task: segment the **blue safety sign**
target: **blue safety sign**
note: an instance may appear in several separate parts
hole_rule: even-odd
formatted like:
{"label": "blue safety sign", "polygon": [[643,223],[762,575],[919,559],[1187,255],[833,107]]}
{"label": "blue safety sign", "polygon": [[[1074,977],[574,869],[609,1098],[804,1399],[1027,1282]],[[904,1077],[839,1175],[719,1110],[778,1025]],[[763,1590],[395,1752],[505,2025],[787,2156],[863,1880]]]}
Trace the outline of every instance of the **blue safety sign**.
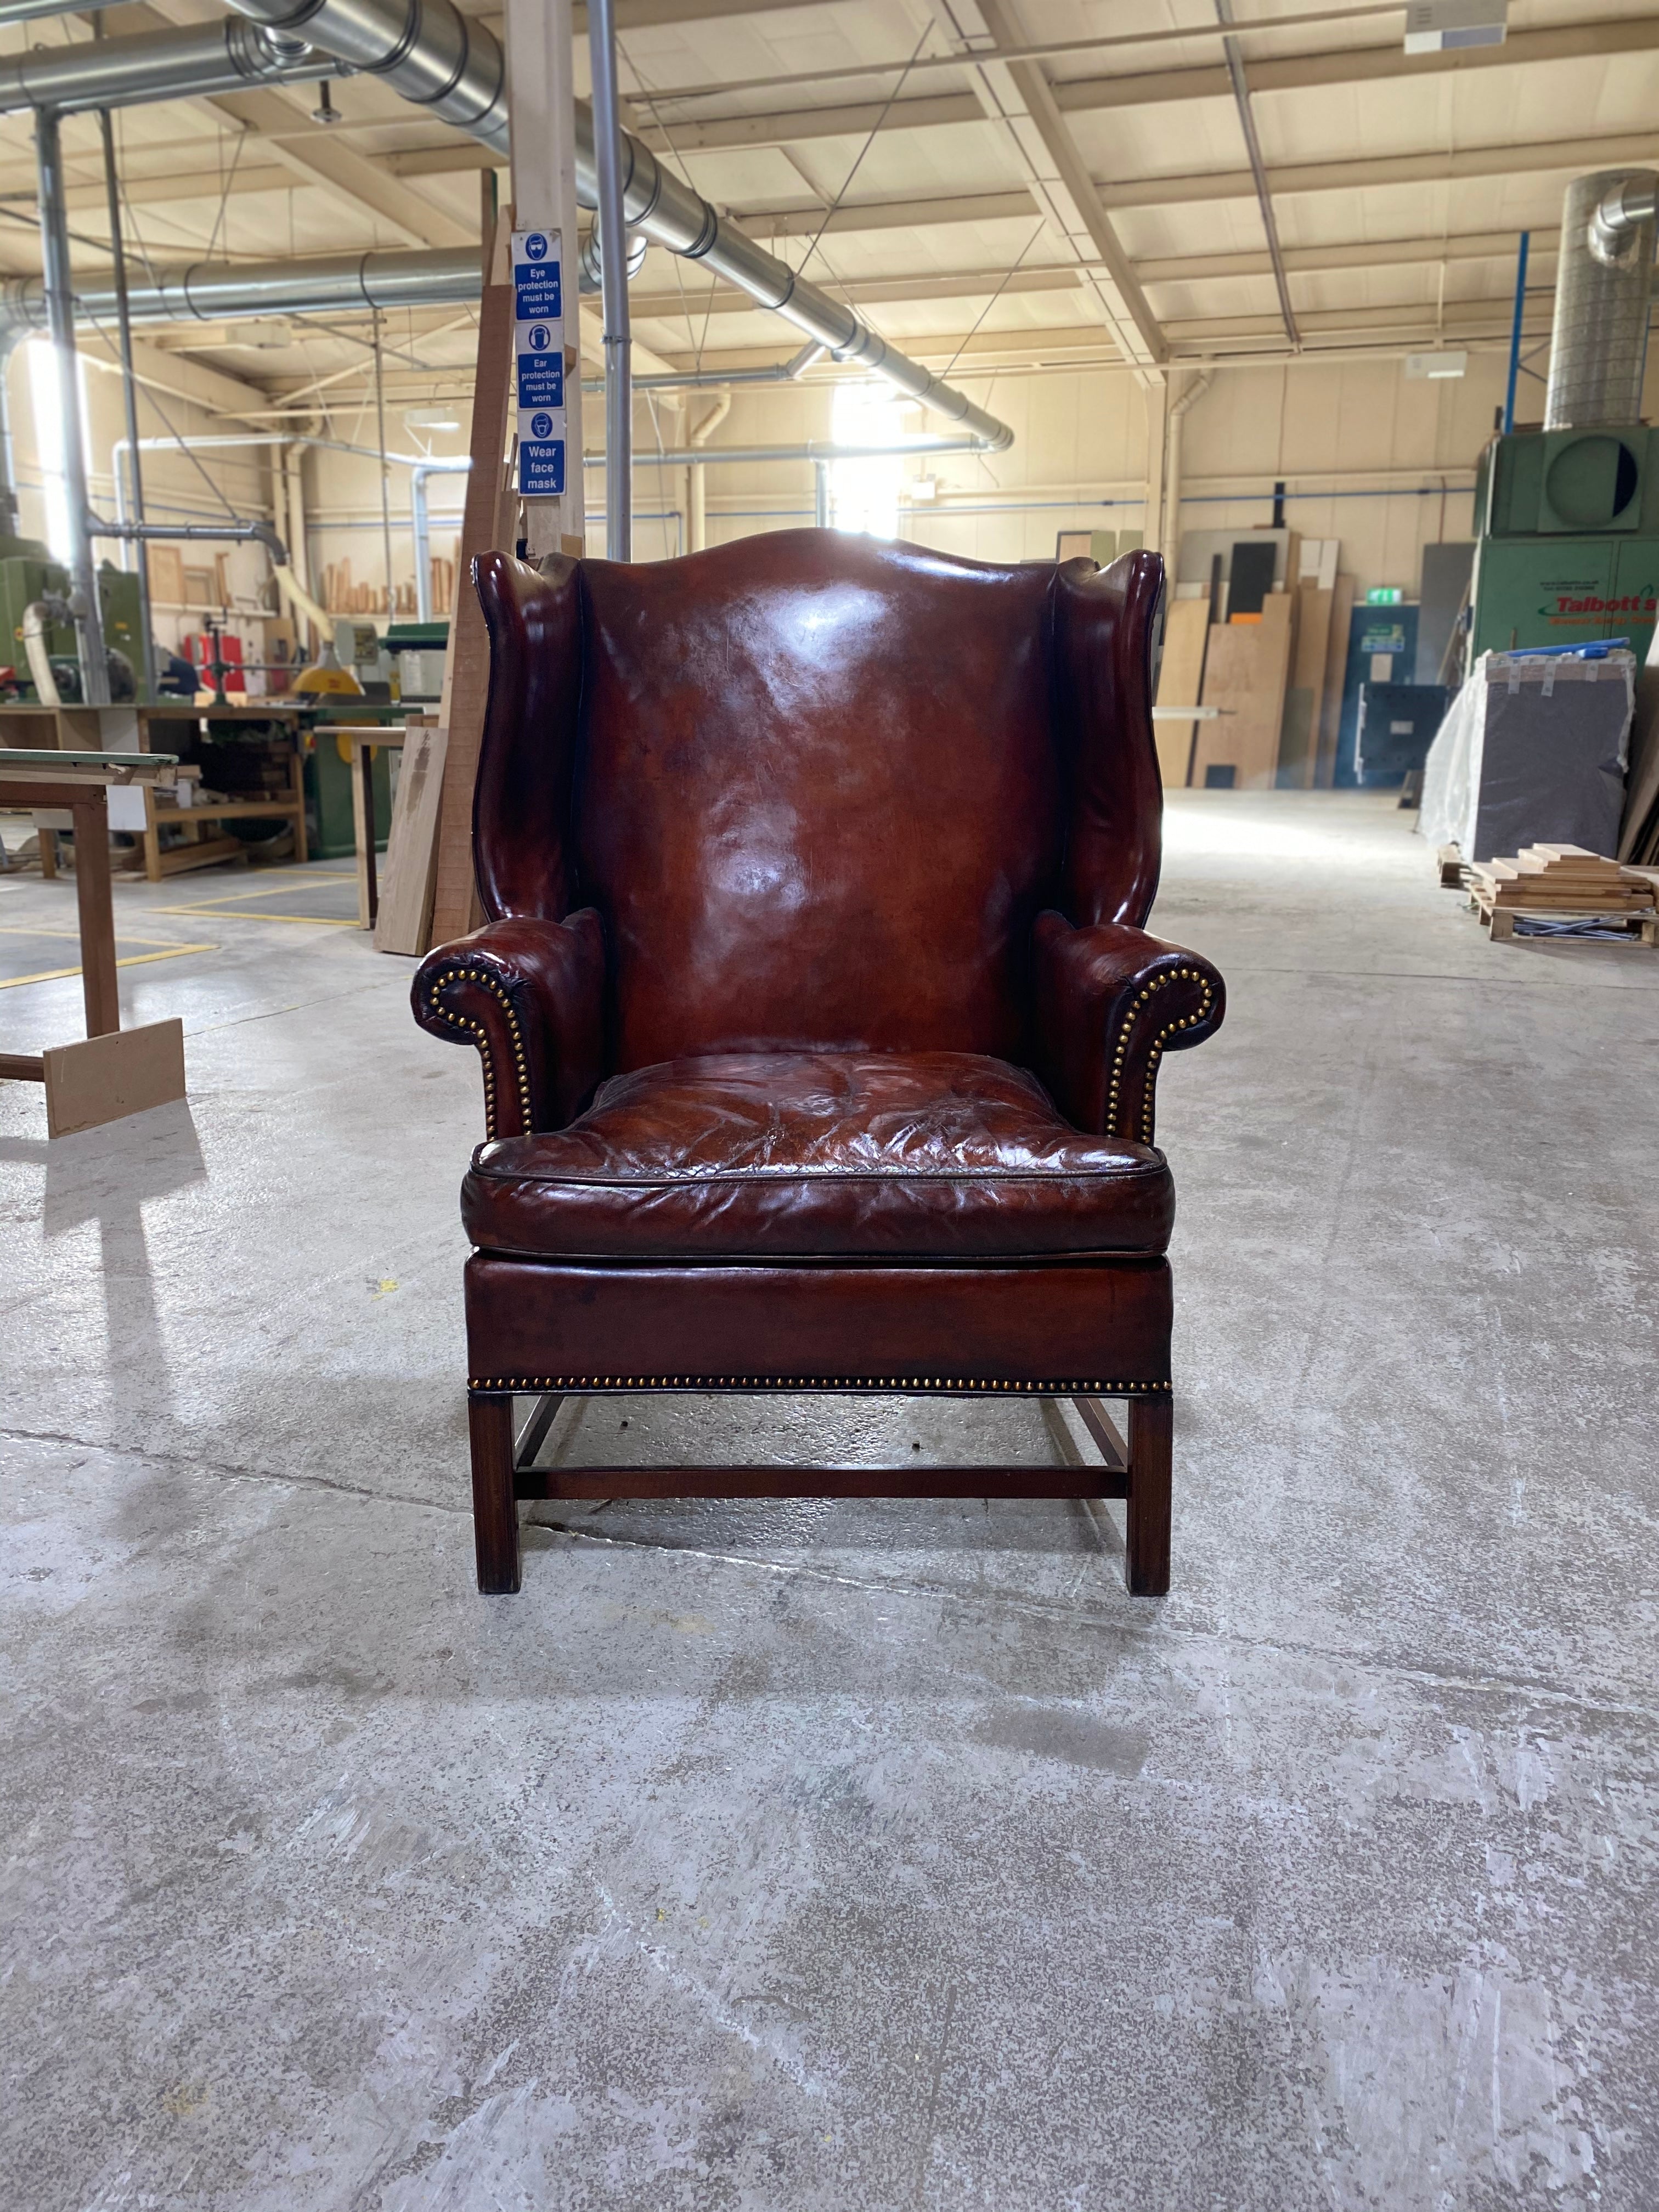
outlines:
{"label": "blue safety sign", "polygon": [[564,407],[564,368],[562,350],[546,350],[549,334],[546,325],[532,325],[525,334],[534,350],[520,352],[517,358],[518,404],[520,407]]}
{"label": "blue safety sign", "polygon": [[532,230],[513,234],[512,257],[515,298],[514,351],[517,387],[518,489],[528,498],[563,498],[566,491],[566,442],[564,342],[562,319],[562,240],[560,232]]}
{"label": "blue safety sign", "polygon": [[515,320],[520,324],[540,317],[557,321],[562,315],[561,257],[548,233],[533,231],[514,234],[513,244],[513,269],[515,300]]}
{"label": "blue safety sign", "polygon": [[[519,446],[519,490],[523,496],[562,497],[565,487],[566,440],[560,438],[521,440]],[[550,421],[547,416],[537,416],[538,421]]]}

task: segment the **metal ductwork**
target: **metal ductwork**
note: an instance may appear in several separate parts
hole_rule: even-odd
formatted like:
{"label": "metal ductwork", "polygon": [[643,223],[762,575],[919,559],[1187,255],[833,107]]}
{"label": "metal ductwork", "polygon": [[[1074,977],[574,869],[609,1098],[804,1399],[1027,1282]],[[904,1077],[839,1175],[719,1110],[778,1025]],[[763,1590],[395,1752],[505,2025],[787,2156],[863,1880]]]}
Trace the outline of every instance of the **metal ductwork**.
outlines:
{"label": "metal ductwork", "polygon": [[[176,323],[370,309],[468,304],[480,298],[481,274],[477,249],[400,249],[262,263],[198,262],[157,272],[148,281],[128,280],[129,310],[133,321]],[[43,278],[31,276],[8,279],[0,293],[0,329],[44,330],[47,320]],[[95,323],[115,319],[117,303],[112,284],[79,283],[75,289],[77,314]]]}
{"label": "metal ductwork", "polygon": [[1547,430],[1630,426],[1640,421],[1655,252],[1659,174],[1615,171],[1583,175],[1569,185],[1565,198],[1545,420]]}
{"label": "metal ductwork", "polygon": [[[846,361],[879,376],[933,412],[984,441],[986,451],[1004,450],[1013,442],[1012,429],[883,340],[861,318],[756,243],[685,183],[670,174],[640,140],[624,132],[622,143],[626,223],[677,254],[696,259]],[[355,69],[380,76],[399,94],[504,155],[510,149],[504,54],[498,40],[480,21],[462,15],[450,0],[237,0],[239,11],[269,30],[332,54]],[[597,179],[592,117],[586,102],[574,103],[578,197],[589,208],[597,203]]]}
{"label": "metal ductwork", "polygon": [[252,84],[307,81],[347,76],[353,72],[337,57],[233,15],[214,27],[172,29],[130,38],[33,49],[0,64],[0,112],[76,112],[234,91]]}

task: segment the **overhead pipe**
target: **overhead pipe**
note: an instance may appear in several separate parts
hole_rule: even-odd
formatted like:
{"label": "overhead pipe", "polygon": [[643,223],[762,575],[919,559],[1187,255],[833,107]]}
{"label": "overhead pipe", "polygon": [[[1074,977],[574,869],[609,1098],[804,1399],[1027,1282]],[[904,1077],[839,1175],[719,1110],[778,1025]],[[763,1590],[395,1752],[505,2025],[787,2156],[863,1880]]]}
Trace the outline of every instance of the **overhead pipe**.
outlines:
{"label": "overhead pipe", "polygon": [[[827,349],[818,341],[810,341],[787,362],[745,369],[661,373],[632,379],[635,391],[722,388],[732,386],[771,385],[797,380],[825,354]],[[583,391],[602,391],[603,379],[583,379]]]}
{"label": "overhead pipe", "polygon": [[430,563],[430,528],[426,483],[434,474],[466,473],[471,468],[471,456],[458,456],[428,459],[414,464],[410,471],[411,525],[414,542],[417,618],[423,623],[432,621]]}
{"label": "overhead pipe", "polygon": [[1212,384],[1213,374],[1206,369],[1195,375],[1170,404],[1167,418],[1168,448],[1165,470],[1164,552],[1166,562],[1172,566],[1178,550],[1180,507],[1185,416]]}
{"label": "overhead pipe", "polygon": [[627,223],[623,209],[623,133],[618,112],[614,0],[589,0],[589,32],[602,303],[602,340],[605,370],[606,538],[608,558],[624,562],[631,558],[632,433],[631,337],[629,318]]}
{"label": "overhead pipe", "polygon": [[233,92],[250,85],[314,81],[353,74],[337,57],[233,15],[215,25],[153,31],[131,37],[34,48],[0,63],[0,113],[47,110],[66,113]]}
{"label": "overhead pipe", "polygon": [[[72,112],[234,90],[250,82],[300,82],[360,70],[382,76],[395,91],[504,156],[510,150],[504,58],[500,43],[484,24],[460,15],[452,0],[239,0],[239,14],[214,27],[169,30],[32,52],[0,66],[0,113],[32,108]],[[854,311],[796,273],[661,166],[642,141],[620,132],[625,223],[676,253],[693,259],[787,319],[842,361],[881,378],[931,411],[988,441],[987,451],[1005,451],[1013,441],[1012,429],[883,339]],[[407,306],[408,300],[314,299],[305,295],[306,264],[290,264],[300,296],[274,278],[261,305],[235,312],[295,313],[346,305]],[[586,206],[597,203],[597,169],[592,110],[580,100],[574,107],[578,194]],[[222,318],[227,307],[192,287],[179,319]]]}
{"label": "overhead pipe", "polygon": [[[683,180],[671,174],[641,140],[624,131],[619,139],[625,222],[675,253],[693,259],[789,321],[843,362],[866,370],[981,440],[988,452],[1006,450],[1014,441],[1012,429],[886,342],[856,313],[766,251]],[[462,15],[451,0],[236,0],[240,14],[384,79],[396,91],[506,156],[509,141],[504,56],[500,43],[480,21]],[[598,183],[592,112],[580,100],[574,105],[578,194],[585,206],[596,204]]]}
{"label": "overhead pipe", "polygon": [[[706,485],[702,461],[691,464],[687,470],[687,537],[690,550],[702,550],[706,544]],[[700,451],[706,447],[709,437],[729,414],[732,402],[729,389],[717,393],[710,410],[689,433],[690,444]]]}

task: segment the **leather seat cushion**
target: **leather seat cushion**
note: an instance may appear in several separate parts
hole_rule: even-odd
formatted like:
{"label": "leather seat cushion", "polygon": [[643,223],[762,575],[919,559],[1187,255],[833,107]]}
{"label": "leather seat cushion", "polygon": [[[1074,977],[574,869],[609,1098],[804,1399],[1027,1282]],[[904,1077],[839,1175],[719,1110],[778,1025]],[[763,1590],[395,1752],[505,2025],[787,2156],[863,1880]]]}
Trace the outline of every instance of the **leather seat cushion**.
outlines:
{"label": "leather seat cushion", "polygon": [[564,1130],[495,1140],[479,1148],[463,1188],[462,1216],[474,1244],[487,1249],[572,1258],[898,1256],[945,1259],[1091,1253],[1156,1255],[1166,1249],[1173,1218],[1173,1182],[1160,1152],[1134,1141],[1082,1134],[1063,1120],[1035,1077],[1000,1060],[950,1052],[893,1055],[828,1052],[692,1056],[641,1068],[602,1083],[589,1109]]}

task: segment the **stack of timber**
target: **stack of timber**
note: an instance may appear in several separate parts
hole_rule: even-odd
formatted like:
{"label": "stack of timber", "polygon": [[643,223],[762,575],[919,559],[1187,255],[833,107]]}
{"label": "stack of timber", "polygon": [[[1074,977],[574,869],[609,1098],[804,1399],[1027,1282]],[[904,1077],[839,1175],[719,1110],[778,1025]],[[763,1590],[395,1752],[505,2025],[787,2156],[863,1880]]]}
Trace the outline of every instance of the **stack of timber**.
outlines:
{"label": "stack of timber", "polygon": [[1540,843],[1525,848],[1516,857],[1474,865],[1467,872],[1472,904],[1496,941],[1516,935],[1517,921],[1524,925],[1519,933],[1638,938],[1647,945],[1659,942],[1659,915],[1656,915],[1654,877],[1572,844]]}

